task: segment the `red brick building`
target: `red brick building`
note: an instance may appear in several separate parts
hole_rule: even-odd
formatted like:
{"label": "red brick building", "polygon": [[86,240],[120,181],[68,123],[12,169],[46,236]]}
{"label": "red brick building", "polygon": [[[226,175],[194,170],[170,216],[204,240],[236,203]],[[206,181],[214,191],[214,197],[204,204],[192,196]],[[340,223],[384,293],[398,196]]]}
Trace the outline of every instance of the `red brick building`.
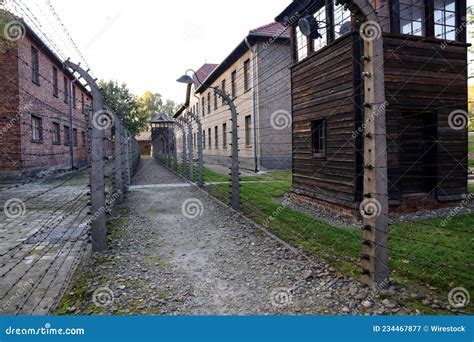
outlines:
{"label": "red brick building", "polygon": [[[75,78],[70,72],[64,69],[61,59],[50,50],[28,26],[24,24],[25,36],[5,51],[0,52],[0,177],[31,175],[46,171],[65,169],[71,167],[70,143],[73,145],[73,158],[76,168],[87,164],[87,135],[88,105],[92,100],[89,92],[80,82],[74,82]],[[69,112],[70,101],[72,101],[72,121]],[[73,81],[73,91],[69,89]]]}
{"label": "red brick building", "polygon": [[139,146],[140,155],[145,156],[151,156],[152,152],[152,147],[151,132],[141,132],[136,138],[137,141]]}

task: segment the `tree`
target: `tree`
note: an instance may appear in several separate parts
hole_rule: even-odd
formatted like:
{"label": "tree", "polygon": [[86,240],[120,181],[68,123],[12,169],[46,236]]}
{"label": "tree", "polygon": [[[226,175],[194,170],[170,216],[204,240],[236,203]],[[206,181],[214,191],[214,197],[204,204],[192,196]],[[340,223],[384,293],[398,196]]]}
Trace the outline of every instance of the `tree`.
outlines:
{"label": "tree", "polygon": [[173,101],[169,100],[163,101],[162,95],[158,93],[153,93],[150,91],[145,91],[144,94],[137,99],[142,115],[147,118],[148,122],[157,112],[162,112],[166,113],[169,117],[173,117],[180,106]]}
{"label": "tree", "polygon": [[142,131],[147,125],[148,118],[142,110],[135,95],[130,91],[125,83],[119,85],[117,81],[107,81],[101,80],[99,84],[102,90],[105,104],[110,107],[111,110],[114,111],[132,135],[136,135]]}

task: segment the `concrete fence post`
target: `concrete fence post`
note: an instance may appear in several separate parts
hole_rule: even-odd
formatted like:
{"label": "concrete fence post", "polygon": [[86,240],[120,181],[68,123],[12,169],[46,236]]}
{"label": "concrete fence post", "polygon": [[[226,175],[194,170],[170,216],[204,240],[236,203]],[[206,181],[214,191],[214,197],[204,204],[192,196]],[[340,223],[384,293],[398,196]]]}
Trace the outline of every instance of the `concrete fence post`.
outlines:
{"label": "concrete fence post", "polygon": [[115,158],[114,162],[115,164],[115,183],[116,187],[117,203],[123,203],[123,175],[122,148],[123,144],[122,143],[122,125],[117,116],[115,118],[115,152],[114,150]]}
{"label": "concrete fence post", "polygon": [[189,170],[189,179],[192,183],[194,180],[194,157],[193,140],[193,136],[192,123],[191,121],[184,118],[183,117],[183,121],[187,126],[188,130],[187,143]]}
{"label": "concrete fence post", "polygon": [[104,168],[104,127],[101,126],[102,121],[107,119],[104,111],[101,91],[94,78],[86,71],[79,66],[69,61],[64,62],[65,66],[76,72],[84,79],[91,89],[93,100],[93,109],[91,129],[91,164],[90,179],[91,201],[91,232],[92,252],[99,252],[104,251],[107,247],[106,224],[106,210]]}
{"label": "concrete fence post", "polygon": [[176,137],[177,133],[176,130],[173,130],[173,137],[172,135],[173,143],[173,168],[176,173],[178,170],[178,164],[177,147],[177,142]]}
{"label": "concrete fence post", "polygon": [[197,114],[190,112],[188,114],[197,124],[197,142],[198,164],[198,180],[197,182],[200,187],[204,186],[204,170],[203,163],[204,165],[203,154],[203,141],[202,128],[202,124]]}
{"label": "concrete fence post", "polygon": [[238,119],[238,113],[235,105],[231,97],[226,94],[225,92],[218,88],[214,88],[215,93],[223,98],[228,105],[230,109],[231,113],[232,129],[232,153],[231,158],[232,162],[231,171],[231,201],[232,207],[236,210],[240,210],[240,187],[239,156]]}
{"label": "concrete fence post", "polygon": [[130,184],[130,178],[131,180],[130,171],[131,158],[130,153],[130,144],[129,139],[130,141],[130,136],[128,130],[124,130],[124,138],[125,142],[124,146],[125,152],[125,188],[127,192]]}

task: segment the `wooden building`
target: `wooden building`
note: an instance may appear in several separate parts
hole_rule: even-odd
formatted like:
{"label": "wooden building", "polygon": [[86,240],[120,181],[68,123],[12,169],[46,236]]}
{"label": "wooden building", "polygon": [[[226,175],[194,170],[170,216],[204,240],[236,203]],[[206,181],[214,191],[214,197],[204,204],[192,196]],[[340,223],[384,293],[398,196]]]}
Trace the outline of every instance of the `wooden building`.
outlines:
{"label": "wooden building", "polygon": [[[380,104],[386,111],[389,203],[392,209],[415,209],[426,206],[436,206],[446,202],[460,200],[467,193],[467,127],[457,125],[456,118],[463,120],[467,107],[467,82],[466,1],[460,0],[368,0],[379,16],[379,26],[384,44],[385,104]],[[363,197],[364,78],[362,74],[363,52],[362,44],[365,37],[360,32],[360,22],[336,0],[299,0],[293,2],[277,17],[277,21],[292,28],[292,62],[291,67],[293,131],[293,190],[300,200],[353,215]],[[311,14],[319,23],[321,37],[313,40],[302,34],[298,20]]]}

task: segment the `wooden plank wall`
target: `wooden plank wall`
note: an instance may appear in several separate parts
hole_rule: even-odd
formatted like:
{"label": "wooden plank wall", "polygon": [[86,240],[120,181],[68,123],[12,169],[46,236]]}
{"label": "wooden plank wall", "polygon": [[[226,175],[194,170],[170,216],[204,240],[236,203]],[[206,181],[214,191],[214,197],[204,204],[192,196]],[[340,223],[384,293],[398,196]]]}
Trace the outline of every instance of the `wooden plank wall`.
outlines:
{"label": "wooden plank wall", "polygon": [[436,171],[438,186],[434,194],[437,199],[444,200],[454,199],[467,192],[467,130],[455,131],[450,128],[448,122],[449,114],[454,110],[467,110],[467,46],[460,43],[444,44],[440,41],[432,41],[386,34],[384,38],[385,54],[385,68],[386,98],[389,103],[387,110],[387,122],[389,154],[389,175],[391,199],[398,199],[404,194],[411,191],[410,187],[404,186],[397,181],[403,174],[400,164],[400,155],[403,151],[400,139],[402,135],[396,132],[405,128],[400,125],[401,113],[414,110],[437,116],[438,126],[438,140],[437,152],[438,166]]}
{"label": "wooden plank wall", "polygon": [[[353,135],[355,128],[354,78],[353,36],[349,35],[329,47],[323,49],[292,68],[293,135],[293,188],[299,192],[314,198],[353,207],[356,190],[356,169],[355,160],[356,156]],[[326,158],[322,159],[313,156],[311,142],[311,121],[326,117]]]}

